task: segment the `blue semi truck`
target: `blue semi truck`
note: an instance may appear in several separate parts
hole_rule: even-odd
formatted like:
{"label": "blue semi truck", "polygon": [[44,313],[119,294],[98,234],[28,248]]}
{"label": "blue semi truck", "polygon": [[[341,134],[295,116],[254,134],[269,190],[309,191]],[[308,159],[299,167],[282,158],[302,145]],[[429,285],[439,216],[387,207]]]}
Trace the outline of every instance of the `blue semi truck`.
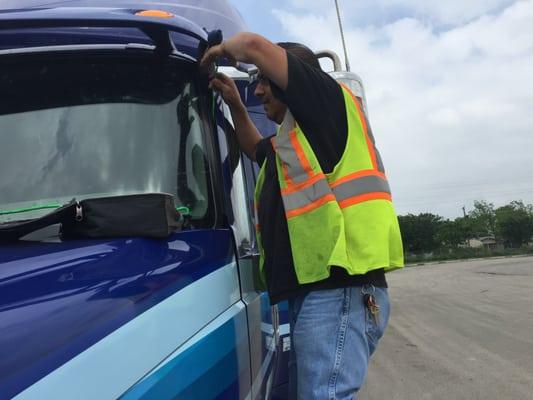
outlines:
{"label": "blue semi truck", "polygon": [[[0,240],[0,399],[287,399],[289,332],[286,302],[273,307],[258,282],[253,193],[258,167],[239,151],[228,107],[208,89],[207,77],[198,70],[197,62],[210,40],[209,32],[220,29],[226,38],[247,28],[238,12],[222,0],[122,1],[69,1],[5,0],[0,13],[0,228],[42,220],[62,206],[87,199],[116,198],[155,193],[170,194],[179,212],[179,226],[162,239],[137,234],[66,238],[59,223],[48,224],[13,240]],[[263,135],[273,134],[276,128],[253,95],[254,66],[231,67],[222,65],[218,68],[236,80],[242,99]],[[349,85],[365,101],[360,81],[354,74],[338,71],[332,74]],[[127,217],[130,203],[117,203]],[[124,225],[136,225],[134,212]],[[339,70],[334,54],[321,53],[331,58]]]}
{"label": "blue semi truck", "polygon": [[[223,1],[174,1],[161,4],[145,1],[73,1],[55,2],[18,0],[0,14],[0,224],[37,219],[71,200],[157,192],[172,194],[187,223],[164,239],[129,237],[63,239],[54,225],[12,241],[0,243],[0,399],[237,399],[282,398],[286,397],[288,334],[285,305],[270,307],[268,296],[254,283],[253,268],[258,256],[254,230],[252,195],[257,169],[238,149],[227,107],[208,90],[206,78],[197,69],[197,58],[210,30],[220,29],[226,37],[246,28],[238,12]],[[243,97],[265,135],[276,131],[250,93],[250,75],[233,71]]]}

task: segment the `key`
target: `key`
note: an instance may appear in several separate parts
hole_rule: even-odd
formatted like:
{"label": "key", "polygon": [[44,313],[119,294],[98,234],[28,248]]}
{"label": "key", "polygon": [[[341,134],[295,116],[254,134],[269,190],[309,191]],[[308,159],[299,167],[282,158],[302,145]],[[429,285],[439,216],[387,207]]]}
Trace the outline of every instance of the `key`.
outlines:
{"label": "key", "polygon": [[379,325],[379,318],[380,306],[377,304],[374,296],[370,294],[365,294],[364,298],[365,304],[369,311],[376,325]]}

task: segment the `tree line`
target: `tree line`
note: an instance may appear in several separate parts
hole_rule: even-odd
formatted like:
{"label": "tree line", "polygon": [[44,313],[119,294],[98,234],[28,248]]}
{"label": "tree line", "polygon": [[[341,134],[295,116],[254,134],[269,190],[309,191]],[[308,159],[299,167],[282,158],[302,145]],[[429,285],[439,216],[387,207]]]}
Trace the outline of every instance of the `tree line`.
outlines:
{"label": "tree line", "polygon": [[484,237],[493,237],[506,248],[518,248],[527,244],[533,239],[533,205],[525,204],[521,201],[513,201],[501,207],[495,208],[493,204],[485,201],[475,201],[473,210],[463,217],[452,220],[430,213],[423,213],[416,215],[410,214],[398,217],[402,234],[405,252],[412,254],[430,253],[442,250],[453,250],[466,245],[469,239]]}

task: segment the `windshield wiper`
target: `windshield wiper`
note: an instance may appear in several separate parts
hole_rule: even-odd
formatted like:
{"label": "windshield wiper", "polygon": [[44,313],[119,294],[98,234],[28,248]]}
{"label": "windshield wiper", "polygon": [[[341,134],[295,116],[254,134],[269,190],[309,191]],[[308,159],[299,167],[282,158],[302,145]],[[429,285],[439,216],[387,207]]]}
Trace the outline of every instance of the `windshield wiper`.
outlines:
{"label": "windshield wiper", "polygon": [[49,209],[56,209],[62,206],[59,204],[46,204],[44,205],[38,205],[30,207],[10,210],[0,210],[0,215],[9,215],[13,214],[29,212],[38,210]]}
{"label": "windshield wiper", "polygon": [[[9,215],[13,214],[29,212],[34,211],[46,209],[57,209],[63,205],[57,204],[46,204],[44,205],[38,205],[30,207],[10,210],[0,210],[0,215]],[[176,210],[182,215],[187,216],[191,214],[190,208],[186,206],[176,206]]]}

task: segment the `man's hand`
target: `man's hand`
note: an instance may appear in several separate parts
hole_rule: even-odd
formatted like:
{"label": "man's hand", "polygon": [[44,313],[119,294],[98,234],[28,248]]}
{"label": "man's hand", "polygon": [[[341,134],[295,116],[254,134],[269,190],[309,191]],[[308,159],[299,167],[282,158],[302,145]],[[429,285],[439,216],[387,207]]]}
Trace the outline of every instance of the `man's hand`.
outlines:
{"label": "man's hand", "polygon": [[263,138],[251,120],[244,104],[242,103],[240,95],[236,85],[232,79],[221,73],[216,73],[214,77],[210,80],[209,87],[214,90],[220,93],[224,101],[229,107],[238,142],[242,150],[247,154],[250,159],[255,160],[255,154],[257,143]]}
{"label": "man's hand", "polygon": [[233,80],[227,76],[221,73],[217,73],[211,80],[209,84],[209,88],[221,94],[224,101],[231,109],[238,107],[243,106],[237,87]]}
{"label": "man's hand", "polygon": [[232,65],[236,65],[236,61],[251,62],[246,60],[248,58],[246,54],[246,47],[253,36],[249,33],[241,32],[229,39],[216,46],[210,47],[207,50],[204,54],[200,62],[200,68],[208,69],[211,64],[217,61],[217,59],[226,58]]}
{"label": "man's hand", "polygon": [[259,35],[247,32],[241,32],[218,45],[208,48],[200,62],[200,67],[206,71],[209,71],[209,66],[213,64],[217,59],[224,58],[228,59],[233,65],[237,61],[254,64],[259,68],[262,74],[272,80],[279,87],[283,90],[287,88],[288,74],[287,59],[285,50]]}

